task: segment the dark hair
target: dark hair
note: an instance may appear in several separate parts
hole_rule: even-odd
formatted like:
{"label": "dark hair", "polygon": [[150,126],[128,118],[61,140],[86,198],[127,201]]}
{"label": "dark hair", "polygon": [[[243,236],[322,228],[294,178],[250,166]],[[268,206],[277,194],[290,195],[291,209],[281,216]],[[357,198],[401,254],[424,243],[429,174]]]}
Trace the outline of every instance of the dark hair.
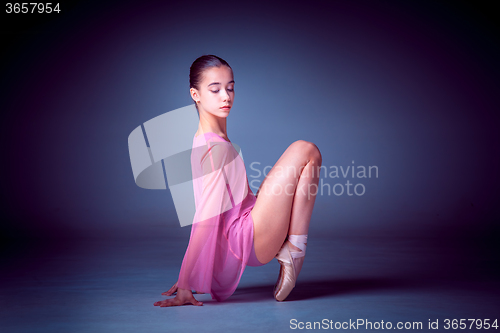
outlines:
{"label": "dark hair", "polygon": [[[200,84],[203,79],[203,72],[208,69],[214,67],[228,66],[232,71],[232,69],[226,61],[221,58],[214,55],[203,55],[196,59],[192,64],[190,68],[189,80],[190,88],[194,88],[199,90]],[[197,106],[195,102],[196,108]]]}

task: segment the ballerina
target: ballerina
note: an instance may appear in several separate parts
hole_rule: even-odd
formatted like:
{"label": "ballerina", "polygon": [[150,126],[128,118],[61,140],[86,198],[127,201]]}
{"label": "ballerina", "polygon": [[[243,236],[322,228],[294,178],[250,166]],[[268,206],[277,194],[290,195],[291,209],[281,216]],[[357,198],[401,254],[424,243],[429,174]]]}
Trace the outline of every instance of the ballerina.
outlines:
{"label": "ballerina", "polygon": [[280,271],[274,289],[274,296],[277,301],[284,301],[293,289],[302,267],[306,251],[308,230],[317,192],[322,157],[317,146],[310,142],[302,140],[295,141],[288,147],[264,179],[255,196],[250,189],[244,165],[228,137],[226,122],[234,101],[234,78],[232,69],[226,61],[214,55],[204,55],[195,60],[190,69],[190,93],[199,113],[199,125],[194,137],[191,158],[196,210],[192,226],[190,240],[182,263],[178,281],[163,295],[176,297],[154,303],[154,305],[164,307],[190,304],[200,306],[204,304],[194,298],[192,290],[196,293],[210,293],[213,299],[220,301],[227,299],[235,290],[246,266],[262,266],[276,257],[280,264]]}

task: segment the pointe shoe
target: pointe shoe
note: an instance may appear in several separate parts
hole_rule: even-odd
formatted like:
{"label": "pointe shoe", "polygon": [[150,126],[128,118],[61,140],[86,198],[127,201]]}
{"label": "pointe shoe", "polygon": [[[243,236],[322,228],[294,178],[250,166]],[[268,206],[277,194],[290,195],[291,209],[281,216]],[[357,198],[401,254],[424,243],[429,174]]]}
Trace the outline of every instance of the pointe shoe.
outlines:
{"label": "pointe shoe", "polygon": [[[275,257],[280,262],[280,273],[274,289],[274,296],[277,301],[284,301],[295,286],[296,281],[302,267],[305,255],[304,251],[300,251],[292,250],[287,240]],[[293,251],[294,256],[291,255]]]}

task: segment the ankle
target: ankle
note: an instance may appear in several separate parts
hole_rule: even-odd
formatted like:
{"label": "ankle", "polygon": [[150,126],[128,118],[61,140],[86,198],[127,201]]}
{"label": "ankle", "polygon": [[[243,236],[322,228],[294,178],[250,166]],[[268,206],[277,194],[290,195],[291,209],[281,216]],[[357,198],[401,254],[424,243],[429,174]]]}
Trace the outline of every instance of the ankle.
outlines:
{"label": "ankle", "polygon": [[298,235],[290,234],[292,235],[288,235],[287,239],[289,243],[290,243],[296,248],[302,250],[302,252],[305,252],[307,246],[307,242],[308,234]]}
{"label": "ankle", "polygon": [[287,242],[290,249],[296,252],[301,252],[303,251],[288,240],[285,241]]}
{"label": "ankle", "polygon": [[288,235],[288,239],[287,240],[289,245],[291,257],[295,259],[306,256],[305,255],[307,242],[307,235]]}

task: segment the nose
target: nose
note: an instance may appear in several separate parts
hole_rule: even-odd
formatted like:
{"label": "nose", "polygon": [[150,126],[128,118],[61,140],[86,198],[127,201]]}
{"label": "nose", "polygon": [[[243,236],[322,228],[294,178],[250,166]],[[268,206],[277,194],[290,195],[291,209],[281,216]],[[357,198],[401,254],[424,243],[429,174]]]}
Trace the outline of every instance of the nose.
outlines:
{"label": "nose", "polygon": [[226,101],[230,99],[230,97],[227,91],[227,90],[224,89],[223,91],[224,91],[223,95],[222,98],[223,96],[223,101]]}

